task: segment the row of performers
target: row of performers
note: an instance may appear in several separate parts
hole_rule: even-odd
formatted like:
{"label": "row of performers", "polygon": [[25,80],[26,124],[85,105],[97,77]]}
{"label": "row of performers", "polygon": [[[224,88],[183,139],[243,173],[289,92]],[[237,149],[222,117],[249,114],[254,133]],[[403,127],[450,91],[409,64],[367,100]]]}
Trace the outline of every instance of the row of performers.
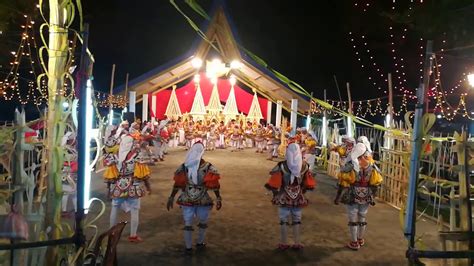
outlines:
{"label": "row of performers", "polygon": [[[221,210],[223,201],[220,191],[220,181],[222,177],[217,168],[211,163],[203,159],[205,148],[203,142],[197,141],[190,148],[183,163],[176,170],[172,179],[173,185],[167,204],[168,212],[176,203],[180,206],[184,222],[184,235],[185,253],[190,254],[193,250],[193,234],[197,222],[197,237],[195,241],[195,248],[201,249],[206,247],[205,236],[211,211],[214,206],[217,210]],[[270,178],[264,187],[272,192],[272,203],[279,208],[280,232],[281,240],[278,247],[281,251],[289,248],[298,249],[303,248],[300,238],[300,231],[302,211],[309,203],[305,193],[314,189],[317,184],[308,165],[303,159],[299,145],[291,141],[287,148],[285,161],[279,162],[270,172]],[[137,243],[143,241],[137,234],[139,219],[140,199],[147,194],[151,193],[149,168],[143,166],[140,145],[141,140],[129,133],[122,136],[118,148],[118,158],[110,164],[103,178],[108,185],[108,194],[112,201],[112,207],[110,215],[110,227],[114,226],[117,222],[117,213],[120,209],[131,213],[131,227],[129,241]],[[288,226],[293,227],[294,243],[291,247],[288,243]],[[116,173],[113,176],[106,173]]]}
{"label": "row of performers", "polygon": [[[167,202],[167,210],[172,209],[175,203],[181,207],[184,223],[184,243],[186,252],[192,252],[194,226],[197,221],[198,234],[195,245],[197,249],[206,247],[205,236],[211,209],[215,206],[217,210],[221,210],[223,201],[220,191],[220,181],[222,177],[214,165],[203,159],[205,148],[202,142],[198,141],[191,146],[184,161],[175,172],[173,179],[174,184]],[[349,222],[350,240],[347,247],[356,251],[366,243],[364,237],[367,225],[366,217],[369,206],[374,205],[377,188],[382,184],[382,176],[372,160],[370,148],[363,142],[356,144],[352,138],[344,138],[343,144],[334,148],[342,156],[341,169],[339,176],[339,187],[334,202],[337,206],[341,202],[346,205]],[[278,207],[278,217],[280,224],[280,241],[277,249],[284,250],[289,248],[302,249],[301,234],[302,212],[309,202],[304,193],[315,189],[316,183],[308,164],[304,161],[301,148],[292,138],[286,149],[285,160],[279,163],[269,172],[270,176],[264,187],[272,192],[272,204]],[[120,174],[114,179],[104,177],[109,186],[109,194],[113,201],[110,221],[111,226],[115,225],[118,208],[131,211],[131,235],[128,239],[133,242],[139,242],[143,240],[136,235],[138,223],[138,211],[140,207],[140,198],[145,195],[144,191],[151,191],[148,181],[149,176],[145,177],[132,168],[141,167],[139,159],[135,162],[131,162],[126,159],[121,161]],[[139,150],[122,149],[124,144],[120,144],[119,153],[126,152],[129,159],[130,153],[136,154]],[[289,226],[293,229],[293,244],[289,246],[288,235]],[[208,193],[213,192],[215,199]],[[130,136],[129,141],[134,141]]]}
{"label": "row of performers", "polygon": [[[108,194],[112,201],[110,220],[111,227],[117,223],[117,214],[120,209],[131,213],[131,227],[129,241],[134,242],[143,241],[137,234],[139,220],[140,198],[152,192],[149,180],[151,172],[148,166],[152,161],[147,150],[149,136],[140,132],[136,123],[129,130],[125,123],[118,128],[108,127],[105,140],[104,161],[106,168],[103,176],[108,188]],[[372,153],[367,138],[361,137],[358,144],[353,138],[343,136],[343,144],[332,148],[339,153],[341,166],[335,204],[344,203],[347,209],[351,239],[347,246],[355,251],[365,244],[364,236],[367,225],[366,217],[369,206],[374,205],[377,188],[382,184],[382,177],[372,158]],[[214,205],[218,211],[222,206],[222,198],[220,194],[220,174],[212,164],[202,159],[205,149],[203,142],[197,141],[191,147],[184,162],[175,172],[173,188],[167,203],[168,210],[173,207],[176,195],[181,192],[176,202],[182,209],[185,226],[184,236],[186,251],[192,251],[192,236],[194,219],[197,219],[199,229],[196,247],[200,248],[205,247],[204,238],[210,211]],[[273,193],[272,203],[279,207],[280,231],[280,241],[278,248],[282,250],[289,248],[287,236],[288,226],[293,226],[294,243],[291,247],[298,249],[303,247],[300,240],[300,227],[303,207],[309,205],[304,193],[315,188],[315,181],[309,165],[303,158],[297,137],[290,140],[286,150],[285,161],[278,163],[270,172],[270,177],[265,187]],[[75,139],[73,134],[66,134],[63,142],[74,151]],[[70,163],[64,167],[69,174],[75,172],[73,164]],[[211,199],[209,191],[215,192],[216,200]]]}
{"label": "row of performers", "polygon": [[[256,148],[256,153],[261,153],[268,152],[268,159],[277,158],[279,146],[282,144],[282,132],[280,128],[276,127],[271,124],[263,125],[254,121],[253,123],[249,121],[246,124],[232,120],[226,124],[222,121],[219,123],[209,120],[204,122],[200,120],[196,122],[178,119],[177,121],[171,121],[160,128],[161,138],[165,147],[176,147],[180,145],[185,146],[187,150],[197,141],[202,142],[206,150],[214,150],[218,148],[224,149],[230,147],[231,151],[238,151],[247,148]],[[316,154],[316,137],[308,132],[305,128],[298,128],[293,139],[295,139],[309,159],[312,166],[314,163],[314,156],[310,156]],[[147,123],[142,132],[151,128],[151,124]],[[286,138],[289,138],[288,132]]]}

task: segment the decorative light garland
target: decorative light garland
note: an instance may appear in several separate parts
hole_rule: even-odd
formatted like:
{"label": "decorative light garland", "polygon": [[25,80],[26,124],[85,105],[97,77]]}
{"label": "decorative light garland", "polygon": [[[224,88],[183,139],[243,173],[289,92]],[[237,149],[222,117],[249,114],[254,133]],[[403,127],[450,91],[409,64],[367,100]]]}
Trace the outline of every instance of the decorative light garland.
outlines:
{"label": "decorative light garland", "polygon": [[[353,106],[355,110],[354,114],[359,117],[365,118],[369,115],[373,117],[381,115],[386,115],[389,105],[388,101],[384,104],[382,100],[387,99],[386,97],[378,98],[360,101],[353,101]],[[408,96],[403,94],[402,99],[402,103],[397,112],[394,106],[394,115],[398,117],[407,112],[408,110],[407,103],[408,105]],[[311,101],[310,106],[310,112],[313,114],[322,114],[325,109],[321,106],[313,101]],[[336,107],[336,108],[346,110],[348,103],[347,101],[343,101],[327,100],[329,104]],[[329,110],[325,112],[329,114],[333,113]],[[338,116],[337,112],[335,115]]]}

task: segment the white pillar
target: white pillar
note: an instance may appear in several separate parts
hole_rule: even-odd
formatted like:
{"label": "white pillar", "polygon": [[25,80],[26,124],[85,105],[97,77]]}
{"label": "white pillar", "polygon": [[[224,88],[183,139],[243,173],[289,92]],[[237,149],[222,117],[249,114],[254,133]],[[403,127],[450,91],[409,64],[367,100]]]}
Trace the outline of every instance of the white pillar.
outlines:
{"label": "white pillar", "polygon": [[324,112],[324,114],[322,122],[322,141],[321,145],[322,147],[326,147],[327,145],[327,125],[328,127],[327,122],[326,112]]}
{"label": "white pillar", "polygon": [[347,136],[352,137],[353,137],[354,133],[353,135],[353,122],[351,117],[349,115],[347,118]]}
{"label": "white pillar", "polygon": [[[323,114],[322,127],[322,142],[321,146],[326,148],[328,140],[327,139],[328,128],[327,117],[326,109],[324,108]],[[324,101],[327,102],[326,93],[326,88],[324,91]]]}
{"label": "white pillar", "polygon": [[277,102],[276,114],[276,118],[275,125],[276,127],[280,127],[281,126],[282,114],[282,102],[283,101],[279,100]]}
{"label": "white pillar", "polygon": [[311,115],[309,112],[306,119],[306,124],[305,126],[308,131],[312,130],[311,129]]}
{"label": "white pillar", "polygon": [[151,120],[153,123],[156,121],[156,106],[157,96],[152,94],[152,109],[153,115],[152,113],[153,117],[152,116]]}
{"label": "white pillar", "polygon": [[291,108],[290,123],[292,130],[291,134],[295,136],[297,124],[297,118],[298,104],[298,100],[296,99],[292,99],[291,102]]}
{"label": "white pillar", "polygon": [[129,94],[129,112],[131,112],[135,113],[136,96],[136,92],[134,91],[130,91]]}
{"label": "white pillar", "polygon": [[142,121],[148,121],[148,94],[143,94],[142,103]]}
{"label": "white pillar", "polygon": [[269,100],[268,99],[267,106],[267,122],[270,123],[271,123],[272,117],[272,102]]}

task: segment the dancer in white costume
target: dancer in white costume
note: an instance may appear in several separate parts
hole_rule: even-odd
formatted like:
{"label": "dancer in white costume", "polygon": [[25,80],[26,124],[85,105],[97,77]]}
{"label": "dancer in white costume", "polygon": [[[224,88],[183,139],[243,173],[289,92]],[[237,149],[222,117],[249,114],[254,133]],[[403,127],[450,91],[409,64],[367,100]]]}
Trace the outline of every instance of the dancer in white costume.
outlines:
{"label": "dancer in white costume", "polygon": [[[306,191],[314,189],[316,184],[315,180],[309,168],[308,164],[303,161],[298,143],[290,143],[287,148],[285,161],[279,163],[271,170],[269,179],[265,186],[268,189],[273,193],[272,203],[279,207],[280,229],[280,242],[278,246],[279,250],[285,250],[289,248],[287,237],[288,226],[292,225],[294,241],[292,248],[298,250],[303,248],[300,237],[300,230],[302,215],[302,208],[308,205],[308,200],[305,196]],[[291,217],[291,225],[290,222],[290,215]]]}
{"label": "dancer in white costume", "polygon": [[265,130],[261,124],[258,124],[257,128],[255,131],[255,144],[257,149],[256,150],[257,153],[263,153],[264,147],[266,143],[265,142]]}
{"label": "dancer in white costume", "polygon": [[226,132],[227,131],[226,127],[224,123],[224,121],[221,121],[218,128],[219,140],[219,148],[223,149],[226,148],[225,138]]}
{"label": "dancer in white costume", "polygon": [[150,186],[148,181],[150,173],[145,161],[142,161],[144,154],[140,149],[141,144],[140,135],[134,135],[128,134],[121,137],[117,164],[119,173],[117,179],[107,179],[109,190],[109,197],[112,198],[112,207],[110,215],[110,227],[114,226],[117,222],[118,209],[131,213],[130,225],[131,225],[129,240],[131,242],[141,242],[142,240],[137,234],[139,220],[140,198],[144,196],[146,191],[151,192]]}
{"label": "dancer in white costume", "polygon": [[208,191],[213,191],[216,197],[216,209],[220,210],[222,206],[222,199],[220,195],[220,182],[219,184],[220,175],[215,167],[210,163],[202,159],[205,149],[202,143],[198,142],[192,146],[187,155],[185,161],[176,171],[174,177],[174,185],[167,204],[167,210],[173,209],[174,199],[178,191],[182,191],[177,200],[177,204],[181,206],[184,220],[184,235],[185,249],[187,253],[192,252],[192,235],[194,230],[193,225],[195,217],[199,220],[198,226],[199,230],[196,245],[197,248],[203,248],[206,246],[205,239],[205,233],[208,226],[209,213],[215,203],[208,193]]}

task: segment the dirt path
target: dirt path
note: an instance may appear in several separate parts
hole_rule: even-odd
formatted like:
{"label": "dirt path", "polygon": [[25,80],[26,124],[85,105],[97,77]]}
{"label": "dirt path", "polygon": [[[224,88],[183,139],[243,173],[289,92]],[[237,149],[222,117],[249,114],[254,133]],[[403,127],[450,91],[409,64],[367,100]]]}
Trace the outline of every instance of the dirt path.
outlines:
{"label": "dirt path", "polygon": [[[132,244],[127,241],[129,226],[124,230],[121,242],[118,246],[119,265],[311,265],[406,265],[405,255],[406,245],[400,225],[398,211],[387,205],[380,203],[370,209],[368,215],[368,232],[366,238],[366,246],[357,252],[348,250],[344,246],[348,240],[347,223],[344,206],[333,206],[332,201],[335,191],[335,180],[321,174],[317,176],[318,185],[316,191],[308,193],[311,205],[303,210],[303,232],[302,241],[306,248],[300,252],[289,251],[285,252],[274,251],[279,239],[279,222],[276,208],[270,204],[270,196],[263,187],[268,176],[268,172],[276,163],[264,159],[266,155],[256,154],[251,150],[233,153],[227,150],[206,152],[204,158],[214,164],[222,174],[221,187],[224,207],[219,211],[213,210],[210,217],[207,238],[208,247],[205,251],[197,252],[191,257],[183,256],[182,222],[180,209],[176,206],[169,213],[166,209],[166,201],[173,183],[172,177],[175,170],[185,157],[185,150],[170,151],[165,161],[152,168],[153,174],[151,181],[153,190],[153,194],[142,199],[139,232],[145,242],[138,244]],[[93,181],[94,191],[92,195],[104,199],[105,186],[99,178]],[[99,222],[100,228],[108,228],[109,208]],[[430,222],[424,222],[429,229],[436,228]],[[123,214],[119,217],[124,220],[129,220],[129,216]]]}

